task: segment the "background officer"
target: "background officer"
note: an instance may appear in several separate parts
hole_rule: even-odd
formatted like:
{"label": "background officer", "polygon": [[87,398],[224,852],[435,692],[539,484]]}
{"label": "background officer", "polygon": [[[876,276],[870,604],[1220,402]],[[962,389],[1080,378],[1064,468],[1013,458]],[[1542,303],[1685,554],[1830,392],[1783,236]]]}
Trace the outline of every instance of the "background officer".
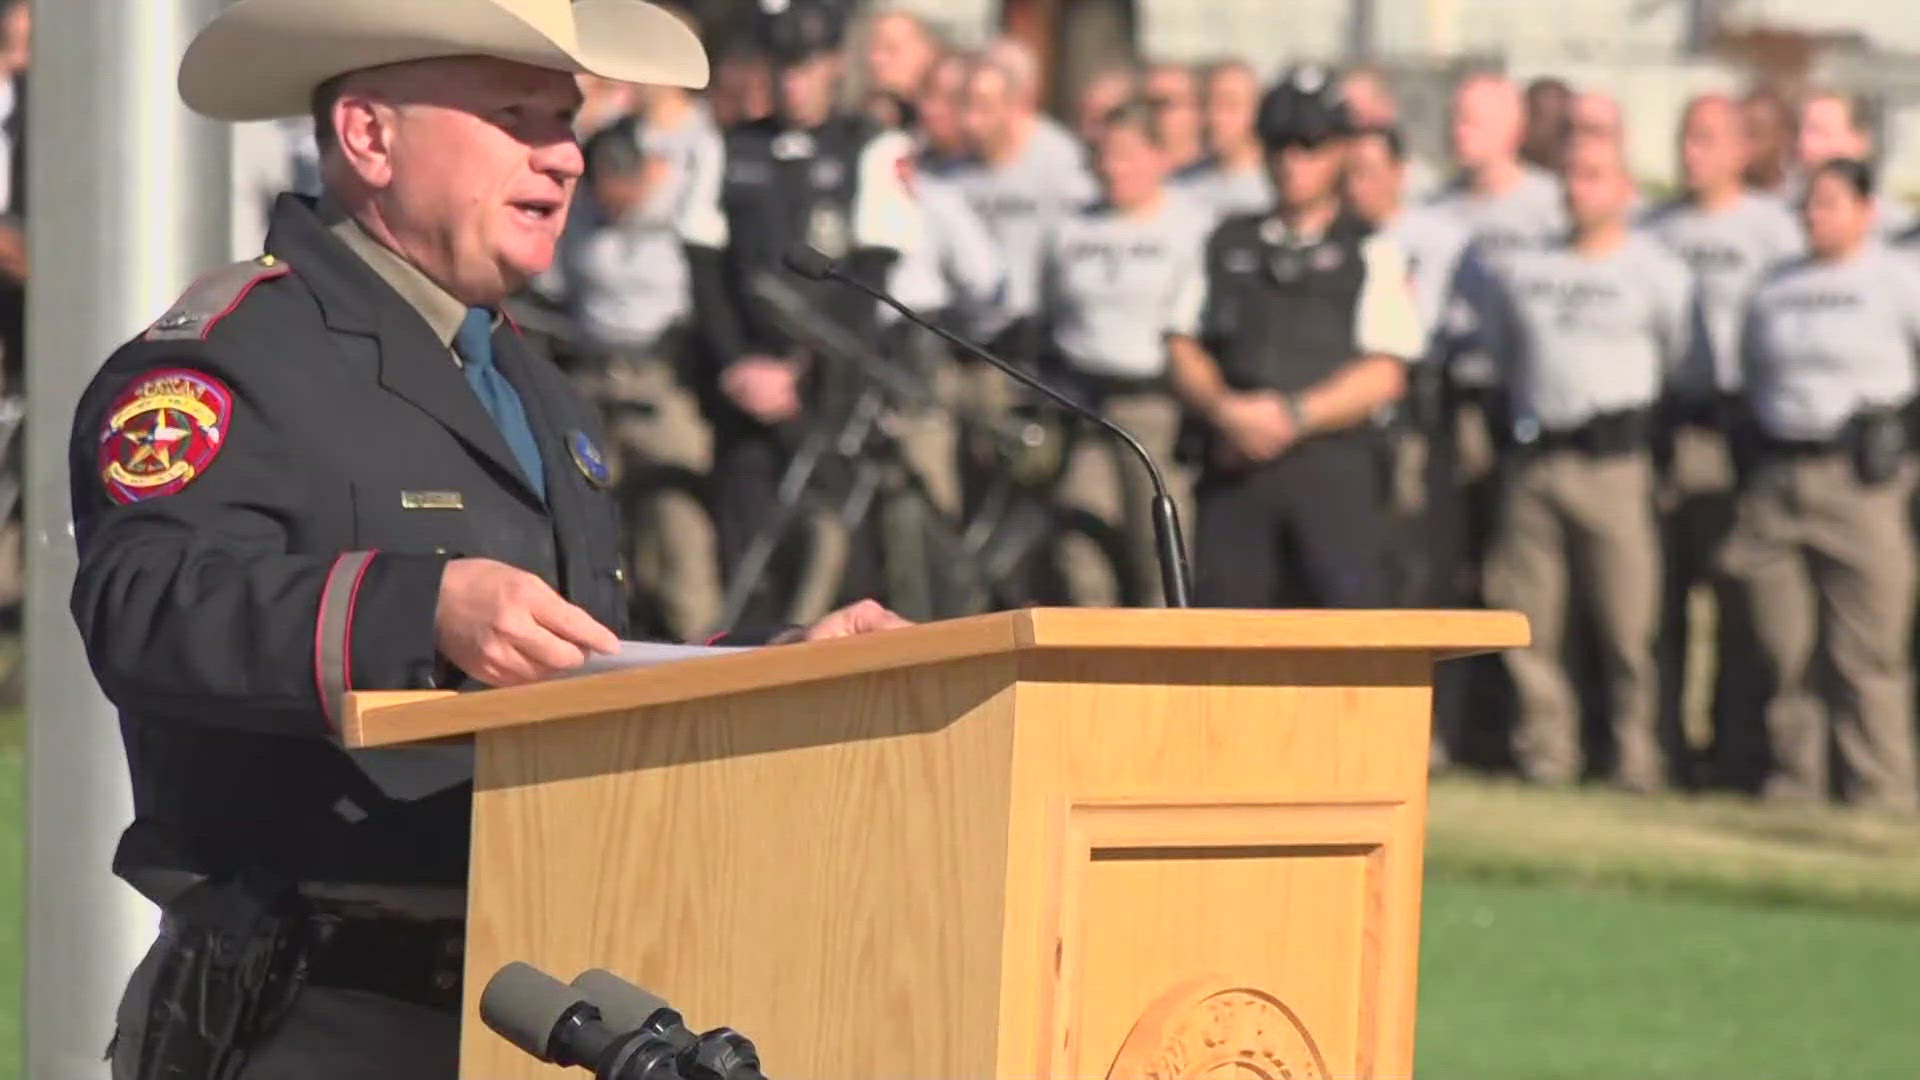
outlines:
{"label": "background officer", "polygon": [[[1188,521],[1186,476],[1171,467],[1182,414],[1167,379],[1167,339],[1170,334],[1194,335],[1205,290],[1200,258],[1212,217],[1167,189],[1170,161],[1159,141],[1150,106],[1137,101],[1111,113],[1096,146],[1096,165],[1106,196],[1060,223],[1044,248],[1041,290],[1051,364],[1062,368],[1062,380],[1134,437],[1168,470],[1167,480]],[[1104,433],[1083,427],[1063,481],[1062,498],[1116,521],[1127,539],[1129,573],[1143,598],[1160,596],[1160,579],[1151,509],[1154,487],[1136,459]]]}
{"label": "background officer", "polygon": [[1719,555],[1733,521],[1734,478],[1726,431],[1740,383],[1740,330],[1747,302],[1766,269],[1804,250],[1800,225],[1784,203],[1745,189],[1741,176],[1750,147],[1734,100],[1714,93],[1690,102],[1680,124],[1683,194],[1650,212],[1642,226],[1688,265],[1695,283],[1698,316],[1685,373],[1675,386],[1663,433],[1670,455],[1662,485],[1666,561],[1661,642],[1662,724],[1669,749],[1684,749],[1681,711],[1692,625],[1689,609],[1693,593],[1702,585],[1713,591],[1718,616],[1714,619],[1713,745],[1698,778],[1730,783],[1754,779],[1763,747],[1755,735],[1747,670],[1753,654],[1749,616],[1737,608],[1738,593],[1718,570]]}
{"label": "background officer", "polygon": [[1381,451],[1372,415],[1401,396],[1407,361],[1421,354],[1422,342],[1403,253],[1343,208],[1339,183],[1347,131],[1343,109],[1325,72],[1308,67],[1292,74],[1263,100],[1258,125],[1278,195],[1269,214],[1230,218],[1211,236],[1206,254],[1207,296],[1198,336],[1171,338],[1175,390],[1205,425],[1194,430],[1198,463],[1195,586],[1199,604],[1224,607],[1384,607],[1388,600],[1382,557]]}
{"label": "background officer", "polygon": [[591,135],[585,146],[586,170],[555,268],[587,347],[574,372],[584,391],[601,406],[612,445],[615,483],[621,485],[623,521],[628,525],[639,617],[649,628],[686,641],[712,633],[720,616],[721,594],[712,525],[704,507],[688,493],[640,490],[646,466],[671,465],[705,476],[711,461],[711,437],[687,383],[693,356],[691,292],[682,236],[705,229],[698,216],[714,214],[723,158],[721,136],[705,106],[681,87],[641,87],[638,109]]}
{"label": "background officer", "polygon": [[[866,117],[834,110],[847,12],[838,0],[764,0],[756,14],[756,33],[775,68],[776,112],[727,132],[725,171],[718,195],[720,212],[701,217],[705,227],[688,232],[696,311],[705,354],[700,388],[714,426],[714,519],[723,571],[730,574],[778,504],[778,486],[798,424],[824,422],[844,407],[858,376],[797,348],[752,290],[756,275],[777,274],[796,288],[811,289],[815,308],[853,333],[878,341],[873,302],[837,284],[796,282],[781,266],[782,255],[794,244],[810,244],[875,286],[884,286],[898,254],[917,245],[920,230],[917,211],[904,184],[902,162],[911,149],[901,133],[878,133]],[[792,594],[778,580],[792,573],[797,552],[790,542],[752,610],[760,620],[778,621],[772,598]]]}
{"label": "background officer", "polygon": [[1485,581],[1489,604],[1522,610],[1535,630],[1532,647],[1505,654],[1519,706],[1513,748],[1523,775],[1536,782],[1566,784],[1580,777],[1580,705],[1562,658],[1570,610],[1591,611],[1615,750],[1614,777],[1623,786],[1653,790],[1665,781],[1656,735],[1659,539],[1653,515],[1651,440],[1654,406],[1686,353],[1693,290],[1685,266],[1658,244],[1627,229],[1633,189],[1615,142],[1577,135],[1565,153],[1566,203],[1573,228],[1567,240],[1539,252],[1517,252],[1491,282],[1497,295],[1479,307],[1487,315],[1481,329],[1501,366],[1511,408],[1510,462],[1504,473]]}
{"label": "background officer", "polygon": [[1410,369],[1409,393],[1390,419],[1391,458],[1389,504],[1393,525],[1391,560],[1394,600],[1413,606],[1431,606],[1447,602],[1436,583],[1428,483],[1431,445],[1440,433],[1441,365],[1433,362],[1443,317],[1455,297],[1470,234],[1454,215],[1428,205],[1406,205],[1407,159],[1400,133],[1394,128],[1366,128],[1351,138],[1345,177],[1345,194],[1354,212],[1400,246],[1405,253],[1424,342],[1419,364]]}
{"label": "background officer", "polygon": [[1735,442],[1743,472],[1736,521],[1722,560],[1745,593],[1760,651],[1759,675],[1772,766],[1761,790],[1771,798],[1820,801],[1828,794],[1828,740],[1838,747],[1845,795],[1862,804],[1909,813],[1917,802],[1910,657],[1916,566],[1909,510],[1913,473],[1901,411],[1915,398],[1915,348],[1920,345],[1920,271],[1875,238],[1872,174],[1861,162],[1839,160],[1820,165],[1810,174],[1803,216],[1811,254],[1774,270],[1749,303],[1743,336],[1745,428]]}
{"label": "background officer", "polygon": [[[570,125],[582,99],[572,74],[586,66],[623,81],[703,82],[707,64],[697,38],[669,15],[642,4],[581,7],[579,33],[622,61],[603,66],[521,26],[575,26],[565,0],[492,0],[499,18],[474,20],[474,4],[393,25],[377,6],[317,10],[305,0],[257,0],[224,13],[189,48],[179,79],[188,105],[219,120],[316,114],[325,197],[280,199],[264,257],[204,276],[166,316],[110,357],[78,404],[70,452],[78,567],[71,608],[98,682],[120,711],[137,817],[116,852],[115,870],[167,912],[160,939],[128,984],[112,1053],[114,1078],[342,1076],[436,1080],[455,1076],[472,760],[462,746],[349,753],[338,742],[341,699],[349,690],[509,685],[551,676],[616,648],[626,605],[595,417],[562,374],[530,353],[497,306],[550,264],[583,163]],[[815,636],[896,622],[871,604],[826,620]]]}

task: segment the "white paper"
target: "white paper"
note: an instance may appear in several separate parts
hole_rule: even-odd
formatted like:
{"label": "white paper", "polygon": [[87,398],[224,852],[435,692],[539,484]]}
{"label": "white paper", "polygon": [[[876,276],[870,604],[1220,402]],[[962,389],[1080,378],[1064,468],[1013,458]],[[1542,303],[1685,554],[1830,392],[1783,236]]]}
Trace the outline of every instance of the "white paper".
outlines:
{"label": "white paper", "polygon": [[582,676],[631,669],[651,667],[682,661],[749,651],[746,647],[720,647],[685,645],[664,643],[622,641],[617,652],[611,655],[594,655],[579,667],[567,672],[566,676]]}

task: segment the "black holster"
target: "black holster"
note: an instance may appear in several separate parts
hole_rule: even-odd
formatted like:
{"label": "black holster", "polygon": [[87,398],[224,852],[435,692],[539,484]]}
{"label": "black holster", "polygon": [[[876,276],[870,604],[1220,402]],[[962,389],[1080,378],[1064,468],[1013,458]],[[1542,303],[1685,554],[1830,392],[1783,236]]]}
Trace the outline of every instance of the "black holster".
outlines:
{"label": "black holster", "polygon": [[210,879],[193,886],[164,907],[170,927],[169,945],[160,960],[147,1005],[148,1016],[135,1075],[140,1080],[230,1080],[240,1072],[250,1051],[283,1020],[304,983],[307,919],[293,884],[252,873],[229,879]]}
{"label": "black holster", "polygon": [[1889,481],[1899,473],[1909,448],[1906,417],[1898,409],[1872,409],[1857,414],[1850,423],[1848,434],[1856,477],[1863,484],[1871,486]]}

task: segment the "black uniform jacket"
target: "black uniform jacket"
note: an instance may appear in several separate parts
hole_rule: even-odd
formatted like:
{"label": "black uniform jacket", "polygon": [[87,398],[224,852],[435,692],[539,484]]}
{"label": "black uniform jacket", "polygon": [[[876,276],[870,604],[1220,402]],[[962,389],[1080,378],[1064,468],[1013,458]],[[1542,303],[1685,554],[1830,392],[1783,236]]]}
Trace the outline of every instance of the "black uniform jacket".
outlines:
{"label": "black uniform jacket", "polygon": [[453,556],[491,557],[534,572],[616,632],[625,632],[614,506],[602,486],[597,423],[558,370],[532,357],[509,324],[495,332],[496,362],[521,395],[544,457],[548,498],[544,505],[443,344],[411,306],[329,231],[308,200],[281,197],[262,259],[204,277],[168,315],[109,359],[77,407],[70,457],[79,569],[71,606],[98,681],[120,712],[137,812],[115,860],[120,873],[150,867],[223,874],[252,864],[310,881],[465,885],[470,780],[430,793],[389,794],[335,738],[339,696],[348,689],[424,688],[462,681],[436,658],[434,622],[442,566]]}

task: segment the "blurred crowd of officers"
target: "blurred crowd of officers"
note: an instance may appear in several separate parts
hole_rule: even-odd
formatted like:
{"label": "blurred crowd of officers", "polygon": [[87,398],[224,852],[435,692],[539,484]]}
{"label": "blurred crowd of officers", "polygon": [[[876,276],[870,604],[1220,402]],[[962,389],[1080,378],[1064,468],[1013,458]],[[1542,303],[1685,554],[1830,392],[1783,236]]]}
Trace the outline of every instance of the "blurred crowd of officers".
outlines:
{"label": "blurred crowd of officers", "polygon": [[[1042,113],[1040,66],[1017,41],[955,49],[912,14],[884,10],[858,22],[834,0],[761,0],[751,44],[719,58],[710,93],[594,84],[579,122],[589,165],[559,263],[541,289],[589,345],[577,375],[603,404],[627,465],[671,461],[713,478],[707,515],[648,524],[664,629],[690,637],[714,621],[727,575],[775,505],[795,426],[844,398],[846,380],[795,344],[753,285],[794,242],[815,246],[857,276],[1041,373],[1134,433],[1165,465],[1185,512],[1200,604],[1237,607],[1500,606],[1529,615],[1535,644],[1460,676],[1441,693],[1437,761],[1501,758],[1543,785],[1598,777],[1633,790],[1714,787],[1911,811],[1920,797],[1915,761],[1913,424],[1920,271],[1904,204],[1875,188],[1873,117],[1844,93],[1700,95],[1679,124],[1681,172],[1671,197],[1644,197],[1626,167],[1618,103],[1547,79],[1522,87],[1493,71],[1466,75],[1452,91],[1448,163],[1409,153],[1389,79],[1378,71],[1296,67],[1267,87],[1249,64],[1115,63],[1084,81],[1067,124]],[[834,285],[800,283],[812,307],[926,377],[947,404],[1006,408],[1005,385]],[[1086,437],[1063,472],[1058,497],[1102,512],[1129,538],[1129,572],[1158,597],[1146,478],[1106,440]],[[969,497],[952,425],[937,415],[901,418],[926,490],[953,507]]]}

